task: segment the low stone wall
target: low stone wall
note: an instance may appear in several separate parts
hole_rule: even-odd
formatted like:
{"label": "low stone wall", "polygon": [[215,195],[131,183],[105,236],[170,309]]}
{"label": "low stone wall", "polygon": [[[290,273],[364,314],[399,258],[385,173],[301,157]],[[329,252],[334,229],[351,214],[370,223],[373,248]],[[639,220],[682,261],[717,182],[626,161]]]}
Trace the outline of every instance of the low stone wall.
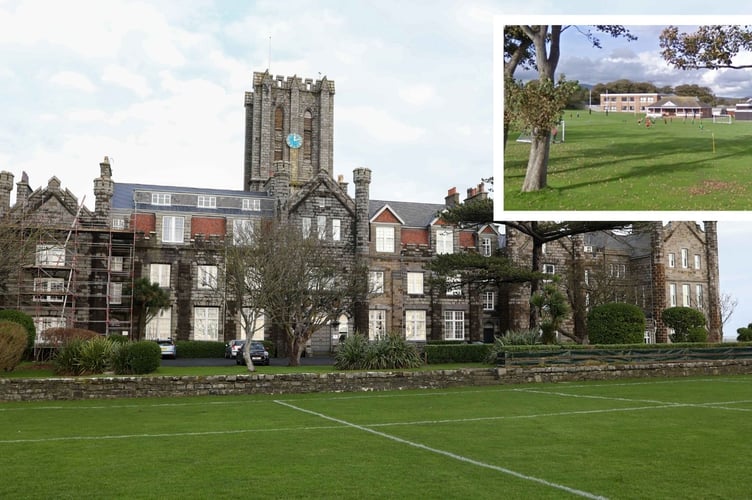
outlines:
{"label": "low stone wall", "polygon": [[280,394],[319,392],[351,392],[418,389],[437,389],[466,386],[619,379],[634,378],[743,374],[752,373],[752,360],[725,360],[721,361],[674,363],[518,368],[488,368],[420,371],[307,373],[285,374],[261,374],[210,376],[190,376],[92,377],[33,379],[0,379],[0,401],[25,401],[103,399],[143,397],[163,397],[213,395]]}

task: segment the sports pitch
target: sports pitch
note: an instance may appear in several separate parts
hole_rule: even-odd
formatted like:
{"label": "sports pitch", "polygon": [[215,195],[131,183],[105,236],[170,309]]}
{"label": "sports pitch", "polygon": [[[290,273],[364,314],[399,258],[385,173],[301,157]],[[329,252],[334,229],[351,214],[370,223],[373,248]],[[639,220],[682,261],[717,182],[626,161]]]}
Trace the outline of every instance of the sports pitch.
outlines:
{"label": "sports pitch", "polygon": [[679,118],[655,120],[651,127],[646,127],[643,115],[578,111],[564,112],[565,142],[551,145],[548,175],[548,188],[535,193],[521,193],[530,147],[529,143],[517,142],[520,130],[511,130],[504,154],[504,210],[686,210],[752,210],[752,122],[713,123],[712,119],[695,120]]}
{"label": "sports pitch", "polygon": [[477,387],[442,390],[231,397],[211,397],[0,404],[0,498],[441,498],[746,498],[752,490],[748,461],[752,453],[752,376],[740,376]]}

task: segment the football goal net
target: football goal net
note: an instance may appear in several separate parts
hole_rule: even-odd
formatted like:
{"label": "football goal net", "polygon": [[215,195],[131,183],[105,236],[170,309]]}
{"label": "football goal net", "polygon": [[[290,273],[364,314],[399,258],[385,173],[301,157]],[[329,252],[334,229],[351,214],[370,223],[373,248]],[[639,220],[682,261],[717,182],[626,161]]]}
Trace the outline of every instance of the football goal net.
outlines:
{"label": "football goal net", "polygon": [[[565,142],[565,133],[566,127],[564,121],[562,121],[551,130],[551,140],[554,142]],[[516,142],[527,143],[532,143],[531,134],[529,131],[523,131],[516,140]]]}
{"label": "football goal net", "polygon": [[712,119],[713,119],[713,123],[731,124],[732,123],[732,119],[731,115],[714,115]]}

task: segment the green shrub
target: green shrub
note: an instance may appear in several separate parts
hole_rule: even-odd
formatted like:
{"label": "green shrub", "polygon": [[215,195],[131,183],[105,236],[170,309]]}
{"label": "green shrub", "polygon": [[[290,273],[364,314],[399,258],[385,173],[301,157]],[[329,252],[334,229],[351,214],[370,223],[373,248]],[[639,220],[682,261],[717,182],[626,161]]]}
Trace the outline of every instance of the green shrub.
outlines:
{"label": "green shrub", "polygon": [[704,327],[706,322],[705,316],[701,311],[688,307],[672,307],[664,310],[661,317],[665,325],[674,330],[670,337],[672,342],[691,342],[690,337],[690,332],[695,328]]}
{"label": "green shrub", "polygon": [[426,359],[428,364],[455,363],[482,363],[487,359],[494,344],[468,344],[464,343],[446,344],[434,344],[432,343],[425,346]]}
{"label": "green shrub", "polygon": [[112,334],[107,336],[107,338],[111,340],[113,343],[122,344],[130,342],[130,340],[128,336],[116,334]]}
{"label": "green shrub", "polygon": [[499,354],[505,350],[509,345],[537,345],[541,343],[541,337],[539,333],[536,329],[522,329],[520,330],[509,330],[503,335],[495,337],[494,342],[490,347],[484,361],[489,364],[496,364]]}
{"label": "green shrub", "polygon": [[56,375],[81,375],[83,370],[80,364],[80,355],[82,346],[85,341],[81,339],[72,339],[59,348],[53,359],[53,370]]}
{"label": "green shrub", "polygon": [[703,343],[707,342],[708,333],[705,327],[700,326],[698,327],[694,327],[690,328],[687,338],[687,342],[696,343]]}
{"label": "green shrub", "polygon": [[19,364],[22,359],[27,346],[27,330],[20,324],[16,322],[8,320],[0,320],[0,368],[4,371],[11,371]]}
{"label": "green shrub", "polygon": [[36,335],[36,331],[33,319],[30,315],[18,310],[7,309],[5,310],[0,310],[0,320],[7,320],[21,325],[25,329],[27,336],[27,343],[26,352],[28,358],[33,351]]}
{"label": "green shrub", "polygon": [[160,366],[161,360],[161,350],[159,346],[156,342],[149,340],[132,342],[116,345],[112,355],[112,367],[116,374],[144,374],[153,372]]}
{"label": "green shrub", "polygon": [[175,342],[178,356],[182,358],[223,358],[225,350],[225,342],[205,341],[191,341],[179,340]]}
{"label": "green shrub", "polygon": [[415,345],[405,340],[401,334],[392,333],[370,342],[361,335],[350,335],[338,345],[334,366],[339,369],[401,369],[419,367],[422,363],[421,357]]}
{"label": "green shrub", "polygon": [[587,318],[587,329],[590,344],[634,344],[643,342],[645,327],[645,316],[641,309],[635,305],[623,303],[609,303],[592,308]]}
{"label": "green shrub", "polygon": [[340,341],[337,347],[337,351],[335,355],[334,364],[335,368],[342,370],[352,370],[360,368],[362,360],[364,359],[368,348],[368,341],[363,335],[357,334],[352,335],[348,335],[345,339]]}
{"label": "green shrub", "polygon": [[752,322],[746,327],[741,327],[737,329],[738,336],[737,339],[738,342],[747,342],[752,341]]}

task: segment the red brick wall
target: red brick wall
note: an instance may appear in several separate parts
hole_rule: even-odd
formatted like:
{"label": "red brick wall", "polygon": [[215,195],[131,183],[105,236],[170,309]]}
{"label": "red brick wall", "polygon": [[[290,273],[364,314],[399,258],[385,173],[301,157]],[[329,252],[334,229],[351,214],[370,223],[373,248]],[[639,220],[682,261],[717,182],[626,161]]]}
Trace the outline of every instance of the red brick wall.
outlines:
{"label": "red brick wall", "polygon": [[220,218],[198,217],[194,216],[191,220],[191,237],[193,238],[199,234],[206,236],[214,235],[223,236],[226,234],[226,221],[224,218]]}
{"label": "red brick wall", "polygon": [[133,214],[131,223],[132,227],[134,227],[136,231],[140,231],[147,234],[156,230],[156,218],[155,214],[143,213],[145,214]]}

